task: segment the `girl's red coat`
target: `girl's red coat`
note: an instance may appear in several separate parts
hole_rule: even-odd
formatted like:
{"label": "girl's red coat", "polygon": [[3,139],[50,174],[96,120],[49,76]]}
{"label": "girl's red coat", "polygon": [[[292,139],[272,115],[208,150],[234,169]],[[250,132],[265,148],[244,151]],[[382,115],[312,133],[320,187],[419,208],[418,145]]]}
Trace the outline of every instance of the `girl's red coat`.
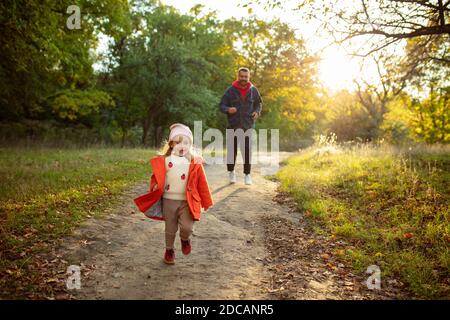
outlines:
{"label": "girl's red coat", "polygon": [[[203,158],[197,157],[191,160],[186,188],[186,197],[193,219],[197,221],[200,220],[201,210],[202,206],[206,211],[213,203],[206,176],[203,166]],[[134,199],[135,203],[141,212],[145,212],[159,200],[160,200],[164,192],[165,180],[166,177],[165,156],[155,156],[150,161],[153,171],[150,182],[150,190],[149,192]],[[157,185],[157,190],[152,191],[156,183]]]}

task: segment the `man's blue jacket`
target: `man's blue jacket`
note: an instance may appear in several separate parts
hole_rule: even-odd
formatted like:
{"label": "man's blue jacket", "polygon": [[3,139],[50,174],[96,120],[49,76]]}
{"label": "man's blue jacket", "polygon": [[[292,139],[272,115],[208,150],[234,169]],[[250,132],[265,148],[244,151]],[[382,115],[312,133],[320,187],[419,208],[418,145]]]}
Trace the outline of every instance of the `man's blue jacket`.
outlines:
{"label": "man's blue jacket", "polygon": [[[228,87],[223,95],[219,105],[220,107],[220,111],[228,115],[228,128],[236,129],[241,128],[245,130],[250,128],[254,128],[255,124],[251,113],[256,112],[260,115],[262,108],[262,99],[259,92],[255,86],[251,85],[245,97],[243,97],[238,89],[233,86]],[[230,114],[226,111],[231,107],[235,107],[238,111],[233,114]]]}

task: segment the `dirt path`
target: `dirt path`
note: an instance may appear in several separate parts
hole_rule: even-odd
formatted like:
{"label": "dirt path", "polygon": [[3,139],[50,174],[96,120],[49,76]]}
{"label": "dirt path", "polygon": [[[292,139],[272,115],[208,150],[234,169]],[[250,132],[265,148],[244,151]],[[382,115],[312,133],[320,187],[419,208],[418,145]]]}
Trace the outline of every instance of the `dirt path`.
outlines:
{"label": "dirt path", "polygon": [[[327,250],[321,250],[322,246],[314,245],[315,237],[302,224],[301,215],[282,201],[275,202],[277,184],[262,177],[257,166],[253,171],[253,186],[243,185],[242,166],[237,165],[238,184],[228,185],[225,165],[207,165],[206,170],[215,203],[214,207],[203,213],[201,222],[196,223],[192,240],[193,250],[190,256],[182,256],[178,236],[176,242],[176,265],[166,266],[162,261],[164,237],[164,223],[145,218],[134,206],[132,198],[145,192],[149,185],[144,184],[127,192],[124,198],[124,205],[102,219],[90,219],[74,234],[63,241],[63,246],[59,250],[68,264],[82,265],[81,289],[70,292],[78,299],[281,299],[337,299],[348,298],[353,299],[376,298],[373,294],[356,283],[361,280],[351,274],[345,278],[346,283],[339,282],[342,276],[336,273],[340,270],[326,269],[326,263],[319,257]],[[318,250],[293,257],[292,253],[303,247],[292,248],[292,243],[299,241]]]}

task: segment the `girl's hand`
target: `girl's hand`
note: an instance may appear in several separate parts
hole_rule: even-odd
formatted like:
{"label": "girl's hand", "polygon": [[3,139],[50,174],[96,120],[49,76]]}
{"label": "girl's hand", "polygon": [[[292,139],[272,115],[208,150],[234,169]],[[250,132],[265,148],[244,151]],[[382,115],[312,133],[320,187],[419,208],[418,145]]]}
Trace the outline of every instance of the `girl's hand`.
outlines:
{"label": "girl's hand", "polygon": [[157,186],[159,185],[155,184],[152,189],[152,191],[154,191],[159,187]]}

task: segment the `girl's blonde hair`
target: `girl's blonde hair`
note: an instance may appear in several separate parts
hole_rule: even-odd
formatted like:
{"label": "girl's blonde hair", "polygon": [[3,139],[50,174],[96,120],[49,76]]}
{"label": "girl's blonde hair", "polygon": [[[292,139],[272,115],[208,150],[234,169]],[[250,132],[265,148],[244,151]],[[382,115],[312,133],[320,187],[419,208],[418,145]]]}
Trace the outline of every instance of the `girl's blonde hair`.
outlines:
{"label": "girl's blonde hair", "polygon": [[[183,138],[188,139],[190,139],[181,135],[176,135],[173,140],[170,141],[167,139],[162,142],[162,146],[160,149],[159,154],[165,156],[165,157],[170,156],[173,150],[173,146],[172,142],[179,143],[181,142]],[[193,157],[197,156],[199,153],[197,149],[193,144],[191,140],[191,147],[187,155],[190,161],[191,159],[192,161]]]}

